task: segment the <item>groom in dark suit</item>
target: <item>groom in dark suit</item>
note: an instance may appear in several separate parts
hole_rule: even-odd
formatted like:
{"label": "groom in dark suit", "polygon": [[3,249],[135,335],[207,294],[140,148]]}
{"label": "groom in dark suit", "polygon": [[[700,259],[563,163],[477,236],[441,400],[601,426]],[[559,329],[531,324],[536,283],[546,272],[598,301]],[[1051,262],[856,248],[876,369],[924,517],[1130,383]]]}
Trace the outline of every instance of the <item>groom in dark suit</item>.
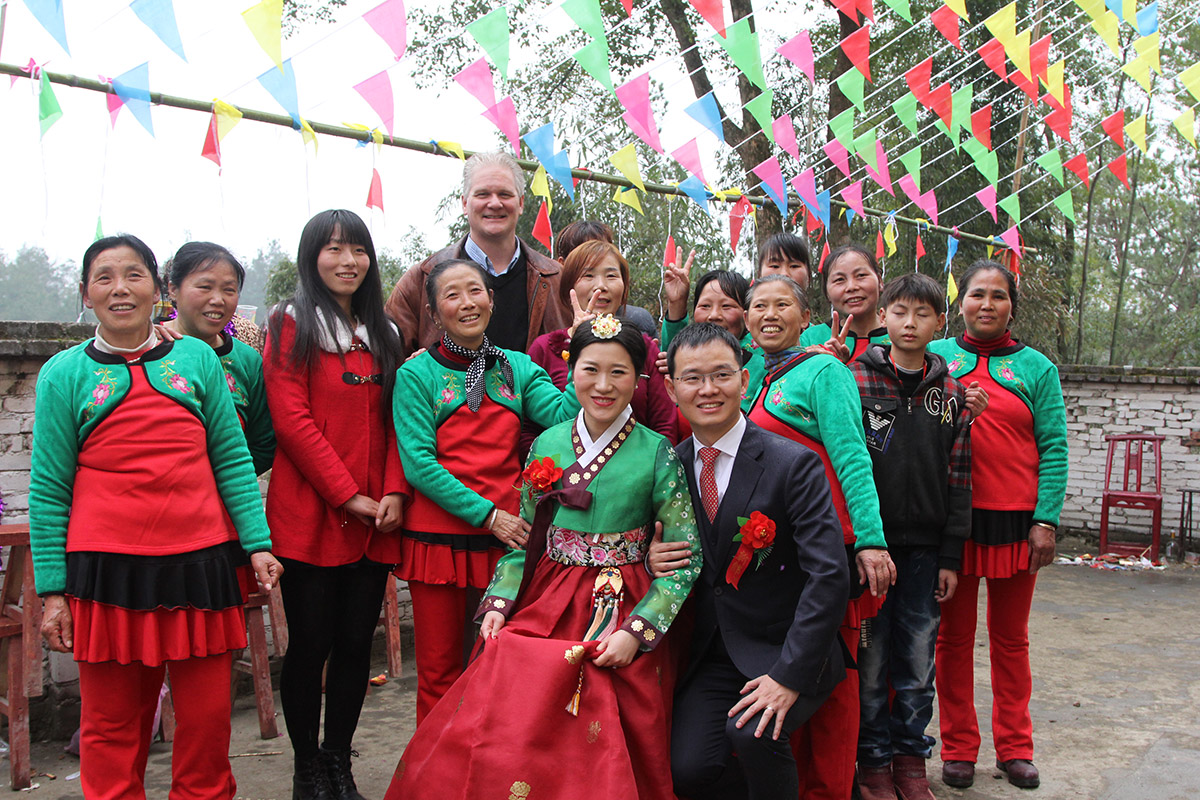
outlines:
{"label": "groom in dark suit", "polygon": [[[703,571],[695,586],[695,628],[688,660],[676,692],[670,760],[677,794],[690,799],[747,797],[756,800],[794,800],[798,794],[797,772],[788,736],[817,710],[846,672],[837,632],[847,604],[849,582],[842,536],[821,461],[814,452],[748,422],[740,412],[740,400],[749,379],[741,367],[739,343],[725,330],[708,323],[691,325],[672,340],[668,358],[667,389],[694,432],[676,448],[686,472],[697,516],[704,559]],[[681,566],[687,554],[658,546],[653,565]]]}

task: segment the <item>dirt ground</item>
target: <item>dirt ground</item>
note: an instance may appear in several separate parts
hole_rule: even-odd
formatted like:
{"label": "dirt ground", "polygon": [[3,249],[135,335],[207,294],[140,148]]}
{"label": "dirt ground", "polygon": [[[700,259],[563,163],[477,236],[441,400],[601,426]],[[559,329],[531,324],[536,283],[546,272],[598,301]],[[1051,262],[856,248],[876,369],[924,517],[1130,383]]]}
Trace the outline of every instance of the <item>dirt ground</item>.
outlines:
{"label": "dirt ground", "polygon": [[[976,643],[976,693],[984,739],[974,788],[958,791],[941,784],[937,750],[929,768],[936,797],[987,800],[1014,797],[1104,800],[1183,800],[1200,797],[1200,638],[1196,633],[1196,592],[1200,592],[1200,568],[1173,565],[1165,572],[1118,572],[1055,564],[1040,575],[1031,622],[1031,654],[1034,675],[1033,712],[1037,764],[1043,777],[1040,790],[1012,788],[992,766],[986,639]],[[361,755],[354,763],[360,791],[370,800],[382,798],[398,759],[414,727],[415,681],[409,660],[404,677],[373,688],[366,701],[355,744]],[[251,697],[238,702],[231,750],[239,797],[260,800],[291,797],[291,751],[286,738],[260,740]],[[27,794],[43,800],[80,797],[77,758],[62,754],[62,742],[36,743],[32,758],[39,786]],[[169,786],[170,746],[159,742],[152,747],[147,776],[148,797],[166,798]],[[381,661],[374,673],[385,671]],[[937,735],[936,718],[930,733]]]}

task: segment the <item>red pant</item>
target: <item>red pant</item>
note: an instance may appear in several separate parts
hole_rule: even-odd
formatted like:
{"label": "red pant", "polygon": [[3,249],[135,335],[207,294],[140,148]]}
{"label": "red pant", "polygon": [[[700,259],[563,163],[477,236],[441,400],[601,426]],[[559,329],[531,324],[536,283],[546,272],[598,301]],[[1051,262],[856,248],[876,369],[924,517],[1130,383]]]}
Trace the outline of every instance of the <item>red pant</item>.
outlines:
{"label": "red pant", "polygon": [[[797,763],[800,790],[799,795],[804,800],[849,800],[853,787],[859,723],[859,678],[856,670],[847,669],[846,678],[837,685],[831,695],[813,716],[792,735],[792,747]],[[857,657],[860,630],[844,623],[838,630],[853,657]]]}
{"label": "red pant", "polygon": [[419,724],[464,671],[464,626],[466,619],[468,596],[478,594],[476,590],[449,585],[433,584],[410,581],[409,585],[414,623],[414,645],[418,685],[417,704],[417,723]]}
{"label": "red pant", "polygon": [[[1033,758],[1032,724],[1029,708],[1032,685],[1029,658],[1028,623],[1037,574],[1019,573],[1007,578],[987,580],[987,622],[991,667],[993,740],[997,759],[1002,761]],[[981,742],[974,700],[973,665],[980,577],[960,574],[957,590],[953,598],[942,605],[940,627],[935,656],[936,682],[942,744],[941,759],[976,762]]]}
{"label": "red pant", "polygon": [[[148,667],[140,664],[103,663],[79,663],[81,700],[80,779],[84,796],[90,800],[145,800],[144,779],[154,715],[167,666]],[[231,697],[230,686],[232,653],[168,662],[177,724],[173,746],[171,800],[232,800],[236,787],[228,756],[231,727]]]}

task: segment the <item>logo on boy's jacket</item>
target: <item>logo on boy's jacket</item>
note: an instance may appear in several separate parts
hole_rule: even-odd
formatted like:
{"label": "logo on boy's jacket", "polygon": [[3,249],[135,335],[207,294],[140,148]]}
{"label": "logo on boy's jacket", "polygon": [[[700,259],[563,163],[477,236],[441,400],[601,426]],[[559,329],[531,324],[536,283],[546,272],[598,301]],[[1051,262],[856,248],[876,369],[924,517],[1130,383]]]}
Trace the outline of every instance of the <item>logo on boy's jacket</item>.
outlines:
{"label": "logo on boy's jacket", "polygon": [[894,412],[877,412],[870,409],[864,409],[863,422],[867,447],[880,453],[885,453],[892,435],[895,418]]}
{"label": "logo on boy's jacket", "polygon": [[939,423],[944,424],[952,424],[956,414],[958,403],[957,398],[952,397],[945,401],[943,390],[939,387],[932,387],[926,393],[924,399],[924,408],[931,416],[940,417]]}

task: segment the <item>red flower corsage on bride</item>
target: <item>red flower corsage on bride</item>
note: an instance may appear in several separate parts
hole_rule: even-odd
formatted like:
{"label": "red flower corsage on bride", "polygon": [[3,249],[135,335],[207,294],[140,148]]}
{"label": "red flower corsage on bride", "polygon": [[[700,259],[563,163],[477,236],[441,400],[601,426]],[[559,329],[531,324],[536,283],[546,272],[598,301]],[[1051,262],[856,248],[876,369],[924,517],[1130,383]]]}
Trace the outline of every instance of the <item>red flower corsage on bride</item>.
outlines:
{"label": "red flower corsage on bride", "polygon": [[776,525],[770,518],[758,511],[753,511],[749,518],[739,517],[740,530],[733,540],[741,543],[725,574],[725,580],[736,589],[741,578],[753,557],[756,570],[771,553],[776,533]]}
{"label": "red flower corsage on bride", "polygon": [[563,470],[557,466],[553,457],[549,456],[541,459],[533,459],[522,474],[523,481],[529,485],[531,494],[536,497],[550,490],[555,482],[562,478]]}

